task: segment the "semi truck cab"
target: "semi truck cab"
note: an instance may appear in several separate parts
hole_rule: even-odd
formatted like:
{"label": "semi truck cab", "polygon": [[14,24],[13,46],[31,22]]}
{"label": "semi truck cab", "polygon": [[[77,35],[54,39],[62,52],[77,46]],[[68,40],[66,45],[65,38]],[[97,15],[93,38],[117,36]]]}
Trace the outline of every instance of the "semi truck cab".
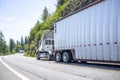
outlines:
{"label": "semi truck cab", "polygon": [[40,44],[38,50],[37,48],[36,56],[37,60],[42,59],[50,60],[53,59],[53,55],[54,57],[53,52],[54,40],[53,35],[54,37],[53,30],[44,30],[42,36],[42,37],[39,43]]}

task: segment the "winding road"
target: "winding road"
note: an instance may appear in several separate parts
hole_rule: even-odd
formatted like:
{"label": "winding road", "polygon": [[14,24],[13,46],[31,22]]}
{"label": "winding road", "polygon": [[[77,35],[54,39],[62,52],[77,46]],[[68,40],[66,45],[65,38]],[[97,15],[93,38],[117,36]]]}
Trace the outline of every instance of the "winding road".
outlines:
{"label": "winding road", "polygon": [[90,62],[85,64],[81,63],[71,63],[67,64],[63,63],[57,63],[54,61],[36,60],[35,58],[27,57],[23,56],[23,54],[17,53],[17,54],[5,56],[1,56],[0,59],[0,80],[120,80],[120,65],[109,65],[97,63]]}

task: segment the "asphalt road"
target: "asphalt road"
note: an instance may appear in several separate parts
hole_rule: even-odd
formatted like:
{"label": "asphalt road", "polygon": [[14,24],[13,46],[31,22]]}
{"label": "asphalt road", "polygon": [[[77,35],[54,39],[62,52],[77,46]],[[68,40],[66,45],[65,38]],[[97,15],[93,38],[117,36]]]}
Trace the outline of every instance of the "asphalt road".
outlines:
{"label": "asphalt road", "polygon": [[[67,64],[63,63],[57,63],[53,61],[36,60],[35,58],[25,57],[21,54],[13,54],[15,55],[3,56],[1,57],[2,61],[3,61],[9,66],[13,69],[15,70],[30,80],[120,80],[120,66],[118,65],[110,65],[94,63],[89,63],[85,64],[79,63],[71,63]],[[21,78],[8,69],[1,61],[0,63],[0,80],[21,80]]]}
{"label": "asphalt road", "polygon": [[0,62],[0,80],[22,80],[18,77],[13,73],[6,67]]}

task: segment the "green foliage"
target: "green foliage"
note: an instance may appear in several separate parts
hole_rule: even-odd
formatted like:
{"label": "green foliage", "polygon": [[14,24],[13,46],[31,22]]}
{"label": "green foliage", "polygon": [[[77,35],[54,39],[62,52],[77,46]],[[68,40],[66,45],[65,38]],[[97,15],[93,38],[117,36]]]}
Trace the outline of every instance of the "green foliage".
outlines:
{"label": "green foliage", "polygon": [[27,44],[23,47],[25,47],[25,56],[30,56],[34,57],[35,55],[36,50],[36,46],[34,41],[32,41],[31,44]]}
{"label": "green foliage", "polygon": [[35,36],[39,31],[41,29],[42,25],[38,20],[37,22],[33,28],[31,29],[30,36],[31,37],[35,38]]}
{"label": "green foliage", "polygon": [[0,55],[10,55],[8,54],[18,53],[21,48],[22,50],[21,43],[17,40],[16,42],[16,44],[13,39],[10,39],[9,42],[9,48],[8,45],[7,46],[6,42],[4,38],[4,36],[0,30]]}
{"label": "green foliage", "polygon": [[22,48],[20,43],[17,39],[15,47],[15,52],[19,53],[19,50]]}
{"label": "green foliage", "polygon": [[40,31],[35,35],[35,41],[38,42],[39,42],[40,39],[42,35],[42,30],[38,30]]}
{"label": "green foliage", "polygon": [[43,22],[37,21],[34,27],[31,29],[30,34],[28,38],[28,44],[25,44],[25,47],[24,45],[26,53],[25,56],[27,55],[30,56],[35,56],[35,52],[36,50],[39,46],[39,42],[42,36],[42,32],[45,30],[53,29],[53,23],[60,18],[63,17],[62,14],[62,12],[65,8],[67,4],[70,0],[58,0],[57,7],[57,8],[54,14],[49,14],[46,7],[44,8],[42,18]]}
{"label": "green foliage", "polygon": [[58,20],[60,17],[64,17],[62,15],[62,11],[63,11],[67,4],[68,3],[65,3],[61,6],[59,6],[54,15],[54,21]]}
{"label": "green foliage", "polygon": [[46,20],[48,15],[48,11],[46,7],[45,6],[43,12],[42,16],[42,20],[45,21]]}
{"label": "green foliage", "polygon": [[28,39],[26,35],[25,37],[25,44],[29,43],[28,42]]}
{"label": "green foliage", "polygon": [[29,49],[29,44],[25,44],[24,47],[26,53]]}
{"label": "green foliage", "polygon": [[24,45],[23,36],[21,36],[21,45],[22,49],[24,49]]}
{"label": "green foliage", "polygon": [[34,53],[35,55],[36,50],[36,46],[34,41],[32,41],[31,44],[30,48],[31,52],[31,54]]}
{"label": "green foliage", "polygon": [[65,0],[57,0],[57,7],[61,6],[61,4],[62,6]]}
{"label": "green foliage", "polygon": [[97,0],[70,0],[69,4],[66,6],[62,13],[63,15],[64,16],[65,16],[77,10],[81,9],[81,8],[86,6],[87,5],[96,1]]}
{"label": "green foliage", "polygon": [[14,50],[15,48],[15,43],[13,39],[10,39],[9,44],[10,52],[13,53],[16,51]]}
{"label": "green foliage", "polygon": [[9,51],[8,47],[4,38],[4,36],[0,30],[0,55],[6,55],[10,52]]}

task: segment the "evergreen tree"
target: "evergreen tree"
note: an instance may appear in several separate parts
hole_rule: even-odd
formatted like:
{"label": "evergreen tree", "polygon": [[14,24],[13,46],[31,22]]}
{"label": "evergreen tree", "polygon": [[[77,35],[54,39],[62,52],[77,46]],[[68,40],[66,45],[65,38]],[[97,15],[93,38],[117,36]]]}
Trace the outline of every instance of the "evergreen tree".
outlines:
{"label": "evergreen tree", "polygon": [[43,22],[37,21],[33,28],[32,28],[28,37],[28,42],[29,43],[25,44],[24,49],[25,47],[25,53],[26,51],[25,55],[29,55],[30,56],[35,55],[34,52],[35,54],[36,50],[39,46],[38,47],[39,43],[40,38],[41,40],[42,32],[45,30],[53,29],[54,27],[53,28],[53,23],[60,18],[64,16],[62,16],[62,11],[63,11],[70,0],[56,0],[58,1],[56,11],[52,14],[50,15],[48,12],[47,8],[45,7],[43,11],[43,13],[41,17],[41,18]]}
{"label": "evergreen tree", "polygon": [[64,1],[65,0],[57,0],[57,7],[60,7],[58,6],[63,5]]}
{"label": "evergreen tree", "polygon": [[4,38],[4,36],[0,30],[0,55],[6,55],[8,52],[8,47]]}
{"label": "evergreen tree", "polygon": [[16,41],[15,52],[17,52],[18,53],[21,48],[21,45],[19,41],[18,40]]}
{"label": "evergreen tree", "polygon": [[25,44],[29,43],[28,42],[28,39],[26,35],[25,37]]}
{"label": "evergreen tree", "polygon": [[21,36],[21,45],[22,49],[24,49],[24,45],[23,36]]}
{"label": "evergreen tree", "polygon": [[48,11],[46,7],[45,6],[43,12],[42,16],[42,20],[45,21],[48,16]]}
{"label": "evergreen tree", "polygon": [[13,53],[14,53],[15,45],[15,43],[13,39],[10,39],[9,44],[10,52]]}

